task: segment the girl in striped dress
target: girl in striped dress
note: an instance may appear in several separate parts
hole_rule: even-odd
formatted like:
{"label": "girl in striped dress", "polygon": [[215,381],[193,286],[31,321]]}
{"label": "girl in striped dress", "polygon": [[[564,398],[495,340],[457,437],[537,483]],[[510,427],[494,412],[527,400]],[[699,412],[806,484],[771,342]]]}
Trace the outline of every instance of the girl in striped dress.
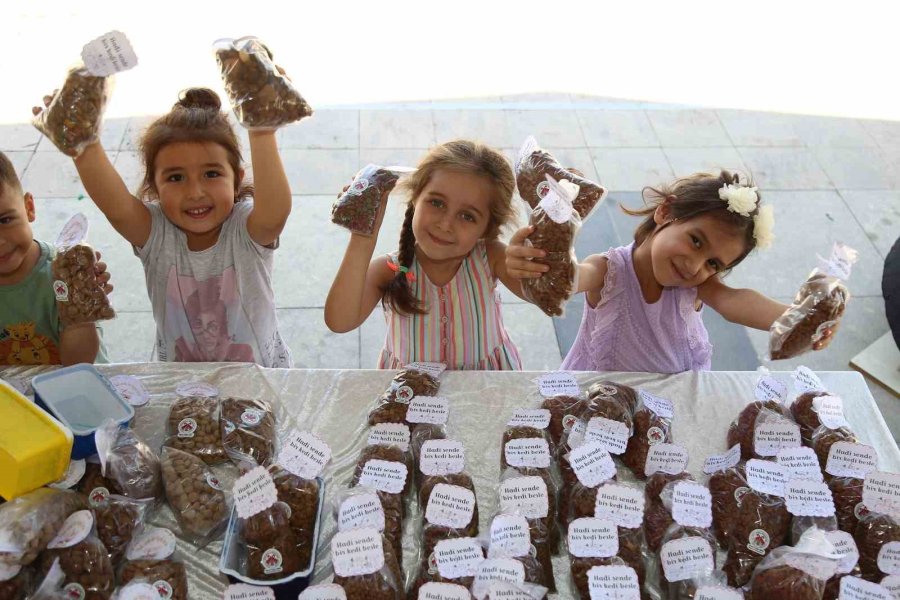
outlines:
{"label": "girl in striped dress", "polygon": [[383,197],[374,237],[353,234],[328,296],[324,314],[327,326],[337,333],[353,331],[365,321],[380,301],[384,308],[387,332],[377,367],[394,370],[414,361],[443,362],[450,369],[489,370],[521,370],[520,355],[503,326],[498,280],[520,295],[522,283],[506,274],[505,245],[497,239],[502,227],[514,219],[513,193],[516,186],[513,171],[503,154],[477,142],[459,140],[435,146],[421,161],[416,171],[401,183],[409,194],[397,253],[372,258],[388,197]]}

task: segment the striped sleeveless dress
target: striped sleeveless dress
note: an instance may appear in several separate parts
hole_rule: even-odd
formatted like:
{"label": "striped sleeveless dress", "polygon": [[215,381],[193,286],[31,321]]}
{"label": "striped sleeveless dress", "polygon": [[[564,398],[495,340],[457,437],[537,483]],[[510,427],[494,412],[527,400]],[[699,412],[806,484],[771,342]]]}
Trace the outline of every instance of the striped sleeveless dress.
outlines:
{"label": "striped sleeveless dress", "polygon": [[[488,261],[487,248],[483,241],[479,241],[463,262],[453,279],[443,287],[433,284],[415,259],[410,269],[416,278],[410,285],[416,297],[428,312],[423,315],[398,315],[386,307],[385,312],[387,331],[384,346],[379,356],[378,369],[397,369],[416,361],[439,362],[446,364],[448,369],[463,370],[522,370],[519,352],[505,330],[502,319],[500,295]],[[397,253],[387,256],[390,260],[397,264]]]}

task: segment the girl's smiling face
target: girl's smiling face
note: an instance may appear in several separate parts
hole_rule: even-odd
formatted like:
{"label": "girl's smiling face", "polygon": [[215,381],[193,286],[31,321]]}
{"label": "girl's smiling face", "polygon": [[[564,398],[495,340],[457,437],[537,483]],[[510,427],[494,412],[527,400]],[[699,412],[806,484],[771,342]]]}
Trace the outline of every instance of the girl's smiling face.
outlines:
{"label": "girl's smiling face", "polygon": [[487,177],[467,172],[441,169],[434,172],[428,183],[416,199],[412,227],[418,247],[432,261],[443,261],[465,257],[485,235],[491,220],[490,206],[493,189]]}

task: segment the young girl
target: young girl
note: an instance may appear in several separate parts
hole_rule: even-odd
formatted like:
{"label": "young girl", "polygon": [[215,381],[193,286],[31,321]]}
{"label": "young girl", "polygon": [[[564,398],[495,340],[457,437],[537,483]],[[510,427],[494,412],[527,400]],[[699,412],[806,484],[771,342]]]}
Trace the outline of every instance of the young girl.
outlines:
{"label": "young girl", "polygon": [[197,88],[186,90],[170,112],[150,125],[141,139],[140,150],[146,171],[138,198],[130,193],[98,142],[88,147],[74,161],[87,192],[114,227],[133,246],[142,263],[157,328],[156,353],[161,361],[254,361],[266,367],[292,367],[291,355],[278,330],[271,280],[273,254],[291,209],[291,192],[277,149],[274,131],[249,131],[255,188],[245,183],[239,142],[223,111],[218,96],[209,89]]}
{"label": "young girl", "polygon": [[[410,196],[401,232],[398,252],[372,260],[377,238],[353,234],[325,304],[325,322],[333,332],[348,332],[360,326],[380,301],[384,307],[388,332],[378,362],[379,368],[395,369],[414,361],[442,362],[450,369],[475,369],[480,370],[521,369],[521,360],[502,323],[500,298],[496,286],[498,278],[515,293],[521,294],[521,282],[508,276],[505,265],[505,245],[497,240],[500,228],[515,217],[512,200],[515,184],[513,172],[503,154],[472,141],[459,140],[436,146],[423,159],[415,172],[403,183]],[[384,196],[375,232],[381,225],[387,200]]]}
{"label": "young girl", "polygon": [[[646,217],[635,232],[633,243],[588,258],[578,266],[578,292],[585,292],[585,310],[576,340],[560,368],[565,370],[634,371],[665,373],[710,369],[712,348],[699,311],[705,303],[731,322],[766,331],[788,307],[753,290],[729,288],[720,277],[743,261],[754,248],[768,246],[772,237],[773,216],[770,206],[761,206],[756,188],[739,181],[739,177],[723,170],[720,175],[696,174],[659,189],[645,188],[650,206],[625,213]],[[526,227],[515,234],[507,251],[507,271],[519,279],[540,277],[547,267],[530,259],[543,256],[543,251],[523,245],[531,229]],[[829,330],[815,348],[825,348],[832,334]]]}

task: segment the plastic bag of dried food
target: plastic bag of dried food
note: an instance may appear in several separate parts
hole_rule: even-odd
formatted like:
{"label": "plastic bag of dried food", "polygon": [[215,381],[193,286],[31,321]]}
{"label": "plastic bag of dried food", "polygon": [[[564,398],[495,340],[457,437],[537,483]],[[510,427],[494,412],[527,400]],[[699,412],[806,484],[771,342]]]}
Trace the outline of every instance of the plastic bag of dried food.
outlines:
{"label": "plastic bag of dried food", "polygon": [[554,446],[558,446],[561,442],[564,436],[570,431],[577,420],[577,416],[583,409],[586,399],[581,396],[557,395],[544,398],[541,404],[541,408],[546,409],[550,411],[550,421],[549,430]]}
{"label": "plastic bag of dried food", "polygon": [[[411,428],[409,449],[413,456],[414,476],[414,485],[420,488],[424,478],[431,474],[438,475],[459,472],[464,468],[464,449],[460,443],[446,438],[446,429],[445,425],[418,423]],[[425,467],[423,471],[423,458]]]}
{"label": "plastic bag of dried food", "polygon": [[149,583],[155,588],[160,597],[172,600],[188,600],[188,580],[185,565],[179,558],[176,549],[176,538],[172,532],[167,529],[152,527],[147,527],[144,531],[133,539],[126,551],[127,561],[119,568],[118,579],[121,585],[140,582]]}
{"label": "plastic bag of dried food", "polygon": [[213,539],[222,531],[228,519],[230,508],[230,501],[218,479],[202,460],[192,454],[169,447],[164,447],[162,452],[161,469],[167,500],[185,536],[198,544],[204,544]]}
{"label": "plastic bag of dried food", "polygon": [[774,400],[756,401],[749,404],[744,408],[730,425],[727,434],[727,446],[731,447],[739,443],[741,447],[741,458],[746,461],[758,455],[755,451],[755,435],[757,423],[760,413],[764,410],[777,414],[788,420],[793,420],[790,411],[782,404]]}
{"label": "plastic bag of dried food", "polygon": [[826,330],[834,330],[838,325],[850,298],[849,291],[843,282],[849,277],[852,264],[857,261],[857,251],[842,244],[836,243],[829,261],[822,260],[820,267],[813,271],[797,293],[791,306],[770,327],[769,355],[772,360],[778,360],[792,358],[809,351],[822,339]]}
{"label": "plastic bag of dried food", "polygon": [[394,166],[381,166],[369,163],[357,173],[349,187],[338,198],[332,208],[332,222],[358,234],[373,235],[378,214],[385,194],[392,191],[401,175],[413,172],[414,168]]}
{"label": "plastic bag of dried food", "polygon": [[890,562],[887,558],[883,556],[882,549],[889,543],[894,549],[900,541],[900,522],[893,516],[881,513],[871,512],[860,516],[854,536],[859,552],[859,565],[862,571],[863,578],[873,582],[879,581],[883,576],[893,574],[882,571],[882,566]]}
{"label": "plastic bag of dried food", "polygon": [[75,492],[58,490],[47,488],[40,488],[34,491],[0,505],[0,562],[24,565],[32,563],[55,536],[66,520],[74,512],[88,508],[84,496]]}
{"label": "plastic bag of dried food", "polygon": [[569,525],[567,540],[570,559],[570,570],[575,588],[581,600],[590,600],[589,580],[588,573],[594,566],[608,566],[617,565],[626,566],[626,562],[617,556],[619,549],[618,527],[610,521],[591,517],[574,519]]}
{"label": "plastic bag of dried food", "polygon": [[655,553],[659,551],[665,533],[674,522],[671,510],[671,498],[676,484],[681,481],[694,481],[693,476],[687,472],[672,474],[661,472],[655,472],[647,480],[645,488],[645,508],[644,527],[646,539],[650,550]]}
{"label": "plastic bag of dried food", "polygon": [[148,500],[136,500],[122,496],[112,495],[92,508],[96,529],[97,536],[105,547],[113,565],[119,564],[124,556],[127,547],[135,536],[141,532],[148,514],[152,501]]}
{"label": "plastic bag of dried food", "polygon": [[835,574],[839,563],[839,555],[835,554],[834,547],[825,536],[824,532],[814,529],[809,531],[795,547],[786,546],[773,550],[754,570],[749,587],[748,600],[759,600],[777,598],[784,598],[794,600],[820,600],[823,596],[827,581]]}
{"label": "plastic bag of dried food", "polygon": [[750,489],[745,476],[744,464],[740,463],[714,472],[709,479],[709,486],[712,503],[713,526],[717,540],[723,547],[727,544],[740,512],[741,500]]}
{"label": "plastic bag of dried food", "polygon": [[319,492],[319,480],[302,478],[278,466],[271,466],[269,470],[278,493],[278,500],[287,504],[290,509],[289,525],[296,538],[297,542],[295,551],[302,565],[308,565],[312,557],[312,551],[315,541],[315,527],[318,514]]}
{"label": "plastic bag of dried food", "polygon": [[566,181],[558,182],[548,177],[549,190],[538,205],[531,212],[529,223],[533,230],[526,239],[526,244],[546,252],[546,256],[532,260],[548,265],[549,269],[539,277],[522,280],[524,298],[539,307],[547,316],[563,316],[565,304],[577,288],[578,263],[574,250],[575,238],[583,222],[572,204],[578,193],[578,187]]}
{"label": "plastic bag of dried food", "polygon": [[253,37],[244,37],[236,39],[221,39],[214,43],[215,54],[227,92],[238,121],[248,129],[274,129],[312,115],[312,108],[294,87],[291,81],[274,62],[270,50],[260,41]]}
{"label": "plastic bag of dried food", "polygon": [[435,540],[434,549],[427,555],[423,553],[420,555],[419,568],[410,591],[413,598],[417,597],[420,589],[427,583],[452,583],[468,588],[472,586],[479,567],[484,561],[484,555],[482,545],[477,539],[469,537],[454,537]]}
{"label": "plastic bag of dried food", "polygon": [[589,398],[606,397],[611,397],[622,401],[633,414],[638,409],[638,393],[634,388],[608,380],[604,380],[593,384],[589,387],[587,393]]}
{"label": "plastic bag of dried food", "polygon": [[420,554],[420,562],[424,564],[428,562],[433,554],[435,545],[441,540],[465,537],[474,537],[478,535],[478,508],[474,485],[470,476],[463,473],[430,477],[424,481],[419,493],[419,503],[423,516],[421,536],[422,547]]}
{"label": "plastic bag of dried food", "polygon": [[33,577],[33,573],[30,568],[15,564],[11,564],[0,562],[0,597],[4,600],[24,600],[31,589]]}
{"label": "plastic bag of dried food", "polygon": [[645,469],[647,457],[651,447],[661,443],[669,443],[673,441],[671,432],[674,413],[673,405],[668,400],[647,394],[642,394],[639,398],[633,417],[633,432],[628,442],[622,461],[638,479],[646,479]]}
{"label": "plastic bag of dried food", "polygon": [[399,371],[393,378],[388,388],[380,397],[375,407],[369,412],[368,419],[369,425],[376,425],[380,423],[405,423],[410,401],[416,396],[435,396],[440,386],[439,377],[445,366],[434,363],[412,363]]}
{"label": "plastic bag of dried food", "polygon": [[258,581],[284,578],[307,567],[309,562],[304,563],[296,550],[299,545],[299,541],[290,526],[291,510],[285,502],[277,502],[268,508],[247,518],[239,518],[239,534],[242,545],[246,550],[246,561],[242,561],[242,571],[247,577]]}
{"label": "plastic bag of dried food", "polygon": [[381,501],[386,518],[384,534],[391,544],[396,556],[402,557],[402,523],[405,516],[405,507],[403,498],[410,488],[411,472],[411,462],[408,454],[396,446],[370,445],[361,450],[350,485],[351,487],[362,486],[375,489]]}
{"label": "plastic bag of dried food", "polygon": [[164,445],[200,457],[206,463],[212,465],[224,462],[229,459],[222,443],[222,432],[219,421],[220,402],[218,397],[213,397],[196,395],[179,397],[171,406],[167,422],[168,437]]}
{"label": "plastic bag of dried food", "polygon": [[102,502],[111,494],[116,494],[120,493],[117,482],[111,479],[104,477],[102,473],[102,466],[97,462],[93,462],[94,457],[90,457],[86,462],[85,467],[85,473],[77,485],[76,489],[87,498],[87,502],[89,506],[95,506]]}
{"label": "plastic bag of dried food", "polygon": [[96,267],[97,261],[93,248],[84,241],[88,231],[88,224],[84,214],[78,213],[67,222],[56,241],[56,252],[51,264],[52,284],[61,323],[65,326],[111,319],[115,317],[115,312],[110,303],[102,284],[98,279]]}
{"label": "plastic bag of dried food", "polygon": [[99,77],[91,74],[85,66],[79,66],[70,70],[62,87],[53,97],[49,105],[38,113],[33,120],[34,126],[42,133],[63,153],[72,157],[80,155],[86,147],[99,141],[102,118],[113,86],[111,77]]}
{"label": "plastic bag of dried food", "polygon": [[816,454],[822,469],[826,468],[831,450],[834,445],[839,442],[843,442],[849,444],[857,444],[859,441],[855,434],[847,427],[840,427],[832,429],[825,425],[822,425],[814,431],[811,437],[811,445]]}
{"label": "plastic bag of dried food", "polygon": [[740,587],[747,583],[755,567],[768,553],[785,542],[790,528],[790,514],[787,509],[783,498],[758,492],[749,488],[740,498],[740,509],[729,536],[728,553],[723,569],[728,578],[729,585]]}
{"label": "plastic bag of dried food", "polygon": [[828,396],[829,392],[822,390],[811,390],[800,394],[790,406],[790,411],[794,419],[800,427],[803,444],[810,447],[812,443],[811,437],[812,433],[823,424],[819,418],[818,413],[814,404],[816,398]]}
{"label": "plastic bag of dried food", "polygon": [[49,573],[53,565],[57,560],[64,574],[63,588],[71,597],[86,598],[92,600],[104,600],[109,598],[114,588],[114,576],[113,567],[105,547],[96,535],[93,515],[87,509],[71,514],[55,537],[40,556],[39,571],[43,579]]}
{"label": "plastic bag of dried food", "polygon": [[549,191],[547,180],[548,176],[556,181],[567,181],[578,186],[578,193],[572,203],[582,221],[586,220],[596,207],[606,196],[608,190],[579,174],[563,168],[549,152],[540,148],[535,138],[530,135],[520,149],[515,168],[518,191],[523,200],[527,202],[532,209],[536,208]]}
{"label": "plastic bag of dried food", "polygon": [[[482,536],[483,544],[487,549],[487,559],[492,560],[513,560],[521,564],[521,568],[510,564],[514,570],[522,572],[522,582],[540,586],[545,588],[548,586],[544,567],[537,557],[537,552],[531,538],[531,529],[528,519],[519,512],[496,514],[491,521],[490,530]],[[488,574],[482,573],[482,578]]]}
{"label": "plastic bag of dried food", "polygon": [[334,582],[342,587],[348,600],[400,600],[404,598],[403,582],[398,558],[391,544],[387,542],[379,532],[370,528],[363,528],[337,532],[331,540],[332,565],[335,573]]}
{"label": "plastic bag of dried food", "polygon": [[266,467],[275,457],[276,449],[276,422],[274,413],[269,403],[260,399],[255,400],[235,398],[227,398],[221,401],[220,423],[222,443],[226,453],[236,464],[249,462]]}
{"label": "plastic bag of dried food", "polygon": [[520,514],[528,520],[532,544],[535,549],[535,556],[543,567],[545,586],[555,593],[556,587],[551,556],[556,553],[558,546],[558,529],[555,521],[556,509],[556,498],[549,475],[544,470],[516,469],[508,468],[501,475],[499,493],[499,509],[501,513]]}
{"label": "plastic bag of dried food", "polygon": [[96,444],[101,465],[101,473],[113,486],[110,491],[135,499],[157,498],[162,495],[162,488],[158,455],[129,427],[123,427],[109,418],[95,433]]}
{"label": "plastic bag of dried food", "polygon": [[715,571],[716,553],[717,545],[712,531],[707,528],[683,526],[674,522],[664,534],[660,548],[659,559],[660,587],[667,591],[667,597],[674,600],[694,598],[697,591],[696,580],[711,577]]}

